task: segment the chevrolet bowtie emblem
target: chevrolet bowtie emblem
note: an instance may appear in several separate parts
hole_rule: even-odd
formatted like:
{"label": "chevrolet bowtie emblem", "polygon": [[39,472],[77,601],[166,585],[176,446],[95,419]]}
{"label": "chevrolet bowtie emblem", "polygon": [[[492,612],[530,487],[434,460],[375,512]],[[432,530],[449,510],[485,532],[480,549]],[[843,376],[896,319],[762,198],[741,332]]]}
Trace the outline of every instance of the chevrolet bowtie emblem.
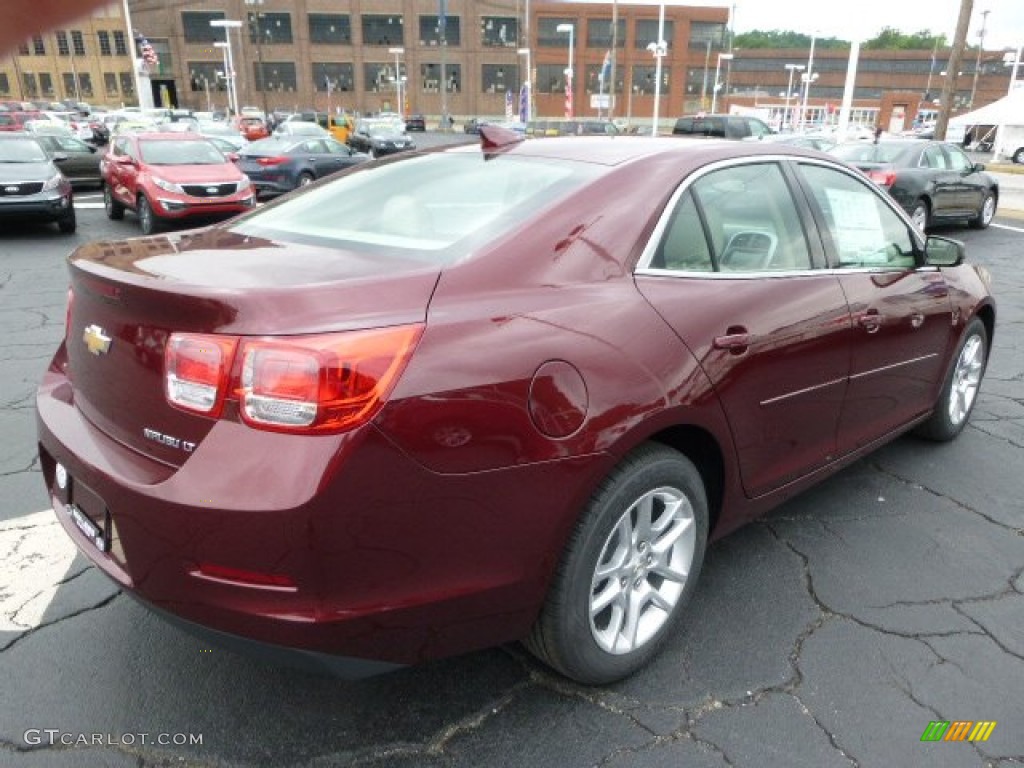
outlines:
{"label": "chevrolet bowtie emblem", "polygon": [[109,350],[111,343],[111,338],[105,334],[102,328],[96,325],[90,325],[84,329],[83,339],[90,353],[94,355],[106,354]]}

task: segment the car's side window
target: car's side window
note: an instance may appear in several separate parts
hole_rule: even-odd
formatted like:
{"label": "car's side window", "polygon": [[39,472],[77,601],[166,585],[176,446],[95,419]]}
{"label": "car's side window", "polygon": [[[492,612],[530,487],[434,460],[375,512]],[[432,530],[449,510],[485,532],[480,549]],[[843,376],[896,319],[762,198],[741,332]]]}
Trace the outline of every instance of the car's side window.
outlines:
{"label": "car's side window", "polygon": [[950,166],[953,170],[962,172],[972,170],[974,164],[962,151],[954,147],[950,146],[945,148],[950,160]]}
{"label": "car's side window", "polygon": [[887,267],[910,268],[916,266],[914,240],[909,227],[899,215],[887,204],[878,191],[868,184],[832,168],[802,163],[800,168],[809,185],[813,197],[827,225],[827,233],[834,246],[839,268],[864,268]]}
{"label": "car's side window", "polygon": [[727,168],[706,174],[694,183],[692,191],[697,204],[704,215],[707,229],[710,236],[714,263],[719,271],[758,271],[805,270],[811,267],[810,251],[795,203],[780,167],[775,163],[752,163]]}
{"label": "car's side window", "polygon": [[948,169],[949,165],[945,156],[941,149],[937,146],[932,145],[926,148],[923,152],[921,166],[934,169]]}
{"label": "car's side window", "polygon": [[714,267],[704,229],[692,195],[688,190],[682,197],[671,215],[663,237],[654,256],[652,266],[671,270],[692,271],[712,271]]}

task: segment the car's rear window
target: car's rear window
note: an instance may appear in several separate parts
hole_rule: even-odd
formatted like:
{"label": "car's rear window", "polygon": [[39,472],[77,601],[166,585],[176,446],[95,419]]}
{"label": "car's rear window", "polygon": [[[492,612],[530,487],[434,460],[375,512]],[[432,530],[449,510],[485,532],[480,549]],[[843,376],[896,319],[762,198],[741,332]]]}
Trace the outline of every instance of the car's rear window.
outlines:
{"label": "car's rear window", "polygon": [[902,155],[916,149],[920,149],[920,144],[913,143],[909,142],[896,144],[890,143],[879,143],[861,142],[839,145],[830,150],[831,154],[847,162],[866,162],[889,163],[895,162]]}
{"label": "car's rear window", "polygon": [[443,265],[470,253],[477,244],[494,239],[596,177],[601,169],[585,163],[562,163],[509,156],[485,158],[481,154],[441,153],[406,158],[399,162],[364,168],[340,177],[325,186],[279,202],[240,220],[232,229],[248,236],[356,250],[400,250],[403,260],[412,255]]}

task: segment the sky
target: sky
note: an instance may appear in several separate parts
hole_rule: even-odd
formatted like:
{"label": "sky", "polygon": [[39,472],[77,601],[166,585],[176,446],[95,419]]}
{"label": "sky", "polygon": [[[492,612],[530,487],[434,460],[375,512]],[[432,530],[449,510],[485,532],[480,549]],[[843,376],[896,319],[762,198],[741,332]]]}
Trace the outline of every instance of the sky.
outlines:
{"label": "sky", "polygon": [[[735,32],[740,33],[756,29],[769,30],[789,30],[828,37],[851,39],[856,33],[866,39],[876,36],[884,27],[893,27],[907,34],[928,30],[935,34],[945,34],[949,42],[953,41],[961,0],[797,0],[738,0],[735,4]],[[985,50],[1016,48],[1024,43],[1024,0],[974,0],[968,43],[976,46],[982,23],[982,11],[988,10],[985,39]],[[730,0],[664,0],[667,5],[732,7]],[[651,0],[617,0],[623,4],[659,5]]]}

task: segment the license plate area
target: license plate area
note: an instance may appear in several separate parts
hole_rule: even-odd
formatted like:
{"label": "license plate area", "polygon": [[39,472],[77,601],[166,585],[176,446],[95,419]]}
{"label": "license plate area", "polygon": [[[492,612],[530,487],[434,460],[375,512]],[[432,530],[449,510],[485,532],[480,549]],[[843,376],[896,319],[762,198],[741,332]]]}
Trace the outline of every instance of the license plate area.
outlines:
{"label": "license plate area", "polygon": [[63,509],[63,513],[76,527],[100,552],[107,553],[110,549],[111,518],[106,506],[97,494],[81,482],[70,476],[62,466],[58,465],[55,487],[55,494]]}

